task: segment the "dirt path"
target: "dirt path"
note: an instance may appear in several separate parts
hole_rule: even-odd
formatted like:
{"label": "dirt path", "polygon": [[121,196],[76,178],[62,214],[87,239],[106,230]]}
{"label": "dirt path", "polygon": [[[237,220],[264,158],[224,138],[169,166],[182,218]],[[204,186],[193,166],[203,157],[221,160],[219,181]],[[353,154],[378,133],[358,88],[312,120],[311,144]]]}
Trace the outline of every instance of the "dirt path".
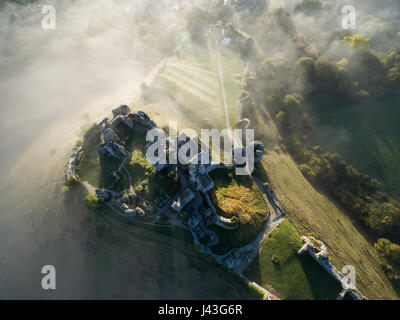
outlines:
{"label": "dirt path", "polygon": [[[258,253],[263,240],[280,225],[285,215],[285,211],[279,206],[273,197],[269,198],[261,180],[253,176],[251,172],[246,168],[247,172],[249,176],[260,191],[269,209],[269,216],[257,238],[250,243],[248,245],[238,249],[242,253],[247,255],[249,259],[237,259],[236,267],[234,268],[234,272],[239,275],[242,275],[244,271],[252,262]],[[218,70],[220,81],[221,92],[223,98],[226,121],[226,126],[230,133],[230,138],[234,146],[242,146],[242,144],[233,133],[229,118],[229,110],[226,98],[220,53],[218,48],[216,46]]]}
{"label": "dirt path", "polygon": [[230,122],[229,113],[228,103],[227,102],[223,76],[221,60],[219,48],[217,46],[216,51],[217,59],[219,75],[220,85],[222,95],[223,99],[224,109],[226,121],[226,125],[227,129],[231,131],[232,130]]}
{"label": "dirt path", "polygon": [[[222,68],[219,49],[217,46],[216,50],[217,54],[218,70],[220,80],[220,84],[224,105],[227,129],[230,131],[231,140],[235,140],[233,144],[238,146],[242,146],[242,142],[238,140],[236,136],[232,132],[233,130],[230,123],[229,110],[226,98]],[[258,188],[262,194],[265,201],[268,205],[273,219],[275,219],[282,215],[282,209],[278,205],[274,199],[270,199],[268,198],[262,182],[258,179],[253,176],[250,171],[246,170],[249,176]]]}

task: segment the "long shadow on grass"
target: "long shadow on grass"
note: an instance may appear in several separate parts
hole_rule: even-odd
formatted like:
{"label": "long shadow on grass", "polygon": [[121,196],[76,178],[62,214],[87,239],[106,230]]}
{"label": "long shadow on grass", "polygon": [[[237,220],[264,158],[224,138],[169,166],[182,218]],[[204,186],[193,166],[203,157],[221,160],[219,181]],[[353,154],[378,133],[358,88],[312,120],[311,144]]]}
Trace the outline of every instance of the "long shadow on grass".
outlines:
{"label": "long shadow on grass", "polygon": [[306,254],[299,257],[301,265],[309,283],[315,300],[335,300],[342,289],[341,285],[322,268],[312,257]]}
{"label": "long shadow on grass", "polygon": [[250,280],[255,282],[261,285],[261,271],[260,266],[261,262],[260,261],[259,254],[257,254],[252,263],[248,267],[246,271],[245,269],[245,274]]}

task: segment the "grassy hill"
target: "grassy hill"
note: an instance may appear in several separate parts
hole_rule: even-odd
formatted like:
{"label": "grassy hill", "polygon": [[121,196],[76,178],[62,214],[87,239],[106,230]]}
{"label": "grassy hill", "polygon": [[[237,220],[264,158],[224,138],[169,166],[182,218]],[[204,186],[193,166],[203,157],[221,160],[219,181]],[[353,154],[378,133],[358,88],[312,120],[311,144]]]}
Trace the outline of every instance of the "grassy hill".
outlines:
{"label": "grassy hill", "polygon": [[[266,153],[263,160],[263,165],[267,172],[277,196],[286,206],[292,214],[293,221],[302,233],[315,235],[325,242],[330,252],[332,261],[339,269],[348,264],[355,266],[357,273],[357,286],[368,298],[385,299],[390,299],[398,297],[391,284],[384,273],[380,264],[384,262],[364,235],[348,216],[345,211],[333,201],[316,190],[303,176],[295,163],[289,155],[280,148],[280,138],[268,112],[262,106],[253,118],[259,122],[252,124],[256,131],[256,136],[266,144]],[[218,81],[215,64],[211,54],[196,53],[182,58],[169,65],[158,81],[158,85],[166,95],[165,104],[173,105],[184,114],[186,119],[197,127],[201,126],[204,120],[212,126],[219,128],[226,128],[219,86],[214,87]],[[228,61],[235,65],[234,61],[241,59],[234,56],[222,56],[222,63],[224,70],[225,84],[228,98],[231,117],[238,117],[237,102],[240,92],[240,83],[235,74],[243,71],[243,62],[237,63],[237,68],[230,67]],[[298,296],[326,298],[326,292],[315,294],[308,283],[309,288]],[[262,262],[262,256],[260,256],[259,272],[261,276],[268,271],[268,265]],[[289,296],[283,287],[282,297]],[[236,122],[231,119],[231,123]]]}
{"label": "grassy hill", "polygon": [[293,160],[279,145],[280,139],[275,126],[265,107],[260,107],[257,114],[258,123],[254,124],[261,139],[266,143],[266,151],[262,163],[269,176],[273,188],[277,196],[288,209],[296,225],[302,233],[315,235],[325,242],[330,253],[330,259],[339,270],[345,265],[352,265],[356,268],[357,276],[357,286],[368,298],[379,299],[392,299],[398,297],[391,284],[385,275],[380,264],[383,262],[371,243],[340,206],[326,196],[315,189],[304,177]]}
{"label": "grassy hill", "polygon": [[[207,50],[204,48],[193,48],[196,54],[189,54],[175,61],[171,61],[168,66],[159,79],[157,84],[169,97],[177,103],[189,119],[202,125],[211,126],[215,128],[222,129],[226,128],[226,124],[219,78],[216,62],[216,52],[210,45]],[[228,51],[225,51],[221,58],[225,88],[228,106],[230,110],[230,120],[233,125],[238,121],[239,113],[238,108],[241,85],[241,80],[239,76],[242,74],[245,65],[238,55]]]}
{"label": "grassy hill", "polygon": [[[251,280],[255,281],[265,287],[277,292],[279,299],[302,300],[315,300],[336,299],[342,289],[339,283],[335,280],[315,261],[308,255],[298,256],[297,251],[301,248],[302,242],[299,235],[286,219],[280,225],[269,237],[262,242],[260,253],[246,271],[245,275]],[[279,263],[272,262],[272,256],[279,256]]]}
{"label": "grassy hill", "polygon": [[219,215],[229,218],[236,217],[238,222],[238,228],[233,230],[227,230],[217,226],[210,227],[220,236],[221,244],[212,249],[219,254],[225,253],[231,249],[245,246],[256,238],[261,231],[268,217],[269,210],[260,192],[252,180],[247,176],[236,176],[233,172],[229,172],[223,169],[218,169],[211,173],[210,175],[215,183],[215,187],[211,192],[211,197],[217,209]]}
{"label": "grassy hill", "polygon": [[[332,262],[340,269],[345,265],[350,264],[356,266],[357,276],[357,286],[368,298],[385,299],[397,298],[397,294],[381,268],[382,259],[373,247],[349,217],[344,210],[333,201],[316,190],[303,176],[292,158],[279,147],[280,139],[274,124],[265,108],[260,108],[256,117],[258,123],[253,123],[257,135],[266,144],[266,153],[263,160],[263,165],[271,179],[271,183],[278,197],[292,213],[293,219],[302,233],[315,235],[325,242],[331,254]],[[186,117],[193,123],[198,125],[201,120],[207,119],[213,125],[219,128],[225,127],[222,103],[218,90],[214,91],[208,83],[215,83],[217,77],[212,59],[198,59],[193,56],[185,59],[181,59],[167,68],[159,81],[159,86],[179,103],[179,107],[190,110],[189,114],[185,112]],[[231,81],[231,89],[226,88],[228,99],[233,102],[240,94],[240,83],[235,78],[235,72],[239,72],[243,66],[242,61],[237,70],[226,70],[225,82]],[[230,115],[238,116],[234,109],[238,103],[229,103]],[[190,86],[191,90],[186,90],[188,79],[196,79],[196,86]],[[222,66],[227,66],[228,57],[223,57]],[[267,265],[260,263],[260,275]],[[214,99],[215,103],[204,102],[205,99]],[[312,295],[303,293],[308,297]]]}

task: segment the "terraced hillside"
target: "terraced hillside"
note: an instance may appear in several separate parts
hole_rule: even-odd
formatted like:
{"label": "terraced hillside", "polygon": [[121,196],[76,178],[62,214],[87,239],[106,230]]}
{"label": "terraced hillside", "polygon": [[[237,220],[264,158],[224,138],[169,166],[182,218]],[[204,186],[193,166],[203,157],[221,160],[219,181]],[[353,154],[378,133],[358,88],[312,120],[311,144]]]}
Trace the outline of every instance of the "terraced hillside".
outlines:
{"label": "terraced hillside", "polygon": [[[170,62],[165,70],[160,77],[157,84],[165,93],[183,109],[188,118],[204,126],[222,129],[226,128],[226,124],[218,72],[216,62],[216,50],[210,49],[205,60],[190,56]],[[244,65],[240,58],[230,52],[226,52],[221,58],[223,72],[224,84],[228,106],[230,110],[230,122],[235,124],[238,120],[238,108],[241,85],[241,81],[240,77],[243,71]]]}

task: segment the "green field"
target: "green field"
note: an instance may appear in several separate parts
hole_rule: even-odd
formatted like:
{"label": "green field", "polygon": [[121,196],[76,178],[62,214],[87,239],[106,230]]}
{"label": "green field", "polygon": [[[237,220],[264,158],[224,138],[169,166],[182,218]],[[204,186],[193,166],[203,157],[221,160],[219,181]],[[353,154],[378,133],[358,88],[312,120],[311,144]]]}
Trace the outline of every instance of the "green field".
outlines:
{"label": "green field", "polygon": [[259,139],[265,143],[266,149],[262,162],[277,198],[287,207],[292,219],[302,234],[309,235],[316,235],[327,245],[332,263],[340,270],[345,265],[354,265],[357,270],[357,288],[370,299],[388,299],[399,298],[383,270],[382,264],[386,263],[363,233],[362,228],[355,224],[343,208],[337,205],[333,200],[314,188],[302,174],[293,159],[281,147],[281,141],[275,125],[266,107],[261,105],[257,110],[257,120],[254,124],[260,137]]}
{"label": "green field", "polygon": [[261,193],[251,179],[247,176],[237,176],[223,169],[218,169],[210,174],[215,183],[215,187],[211,193],[211,197],[217,209],[219,215],[229,218],[236,217],[238,221],[238,228],[233,230],[229,230],[216,226],[210,227],[220,236],[221,244],[213,249],[217,254],[225,253],[231,249],[245,246],[256,238],[260,232],[268,216],[269,210]]}
{"label": "green field", "polygon": [[[263,108],[257,110],[258,114],[257,119],[253,124],[261,141],[265,143],[267,149],[263,160],[263,164],[267,172],[277,196],[293,214],[293,218],[300,230],[306,234],[317,234],[327,245],[334,265],[340,269],[343,265],[350,264],[356,266],[358,274],[357,281],[360,290],[369,298],[392,298],[397,296],[381,268],[382,260],[372,246],[354,224],[344,211],[328,198],[313,188],[303,176],[292,159],[279,147],[280,141],[279,136],[267,110]],[[177,60],[166,69],[165,73],[172,81],[162,82],[166,79],[161,77],[158,83],[165,92],[177,102],[182,111],[190,111],[184,113],[189,122],[193,123],[197,126],[202,124],[201,120],[206,120],[218,128],[225,128],[223,107],[220,99],[215,106],[198,100],[198,95],[207,87],[211,93],[210,86],[206,86],[203,81],[196,81],[196,86],[191,86],[191,92],[184,88],[189,85],[171,75],[186,72],[186,79],[197,79],[206,78],[210,81],[218,79],[215,70],[215,60],[207,60],[212,54],[204,58],[205,55],[195,54]],[[233,242],[245,243],[244,239],[230,231],[215,227],[215,231],[225,240],[219,247],[213,249],[218,253],[224,252],[233,246]],[[228,99],[238,99],[240,91],[240,81],[235,89],[228,89],[226,72],[230,74],[234,84],[236,73],[244,67],[241,61],[237,70],[224,71],[225,87]],[[326,298],[325,291],[319,292],[313,286],[312,277],[306,287],[296,294],[300,297],[310,298],[314,295],[322,299]],[[238,103],[229,104],[230,116],[237,116]],[[222,60],[223,70],[227,65],[227,56],[223,55]],[[197,97],[193,92],[197,86],[202,86],[202,90],[198,90]],[[286,296],[282,288],[281,298],[289,297],[289,292]],[[282,277],[282,283],[286,286],[290,285],[290,278],[288,284]],[[227,197],[221,197],[230,202],[236,202]],[[285,274],[288,278],[291,272],[289,268]],[[259,269],[264,270],[264,265],[261,261]],[[269,283],[258,282],[254,277],[255,282],[265,285]],[[307,258],[304,258],[303,265],[307,265]],[[336,291],[329,298],[336,297]],[[266,274],[261,270],[259,274]],[[175,70],[168,71],[170,67]],[[233,125],[234,120],[230,119]]]}
{"label": "green field", "polygon": [[382,182],[386,191],[400,201],[400,129],[398,124],[400,117],[400,96],[392,96],[357,105],[350,104],[336,97],[323,95],[313,97],[311,103],[321,129],[316,136],[316,143],[320,144],[330,151],[339,153],[349,162],[362,172],[376,178]]}
{"label": "green field", "polygon": [[[226,122],[217,63],[216,52],[210,45],[207,50],[204,48],[195,48],[196,54],[188,54],[178,60],[170,62],[158,81],[158,85],[181,107],[189,119],[203,126],[211,127],[221,129],[226,128]],[[239,99],[241,87],[241,81],[240,77],[244,69],[244,64],[239,56],[229,51],[223,51],[221,55],[221,61],[223,72],[224,84],[229,112],[230,121],[233,125],[238,121],[239,113]]]}
{"label": "green field", "polygon": [[99,157],[89,157],[85,155],[84,154],[82,161],[80,165],[77,169],[77,173],[82,181],[87,181],[93,186],[97,188],[101,188],[101,176],[100,161]]}
{"label": "green field", "polygon": [[[336,299],[341,290],[340,284],[335,280],[316,262],[309,255],[299,256],[297,252],[302,243],[299,236],[286,219],[280,225],[261,245],[261,252],[256,258],[246,271],[245,274],[249,279],[258,283],[266,288],[272,288],[277,294],[279,298],[295,300],[301,299],[313,300]],[[275,255],[279,257],[279,263],[275,264],[271,259]]]}

